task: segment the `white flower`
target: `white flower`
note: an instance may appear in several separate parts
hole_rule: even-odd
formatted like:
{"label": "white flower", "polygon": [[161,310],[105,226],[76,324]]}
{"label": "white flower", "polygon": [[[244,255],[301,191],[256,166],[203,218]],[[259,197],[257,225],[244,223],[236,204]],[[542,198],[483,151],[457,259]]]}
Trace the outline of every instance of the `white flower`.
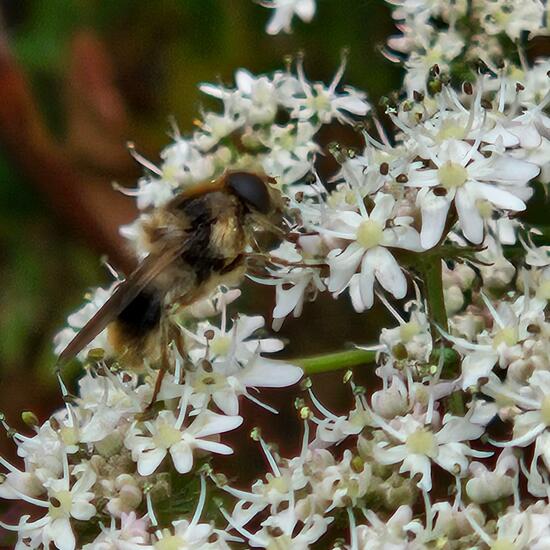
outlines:
{"label": "white flower", "polygon": [[413,514],[410,507],[404,505],[399,507],[387,521],[383,521],[375,513],[370,510],[366,510],[366,515],[369,525],[360,525],[356,527],[356,531],[358,546],[359,550],[419,550],[422,546],[410,540],[410,535],[408,528],[411,523]]}
{"label": "white flower", "polygon": [[484,464],[477,462],[470,463],[470,470],[472,477],[466,482],[466,492],[468,496],[473,502],[481,504],[498,500],[514,494],[514,489],[518,490],[517,487],[517,478],[519,471],[519,464],[511,449],[505,449],[500,455],[493,470],[488,470]]}
{"label": "white flower", "polygon": [[326,532],[328,527],[333,520],[333,517],[324,517],[319,514],[314,514],[304,521],[300,521],[295,509],[291,505],[287,509],[273,514],[268,518],[262,522],[262,528],[255,533],[249,536],[249,544],[255,548],[267,548],[265,549],[277,548],[297,550],[308,550]]}
{"label": "white flower", "polygon": [[550,426],[550,372],[544,371],[535,371],[529,379],[528,386],[520,388],[517,392],[508,391],[506,395],[509,401],[521,409],[514,417],[513,440],[505,442],[499,442],[493,441],[493,445],[506,447],[511,446],[517,446],[524,447],[530,444],[543,432]]}
{"label": "white flower", "polygon": [[[175,187],[163,179],[147,178],[141,178],[138,182],[138,188],[131,193],[136,196],[138,209],[142,210],[152,206],[156,208],[164,205],[170,201],[174,196]],[[127,191],[125,194],[129,194]]]}
{"label": "white flower", "polygon": [[320,147],[313,141],[313,137],[319,128],[308,121],[290,122],[286,126],[272,125],[268,136],[261,138],[261,143],[270,149],[270,152],[261,158],[262,165],[267,174],[278,179],[283,184],[290,184],[298,181],[312,170],[315,155]]}
{"label": "white flower", "polygon": [[232,538],[224,532],[218,529],[214,529],[212,525],[203,523],[196,523],[196,521],[188,521],[183,519],[172,522],[172,526],[170,530],[166,529],[157,531],[157,537],[158,541],[153,546],[153,550],[231,550],[226,540]]}
{"label": "white flower", "polygon": [[380,422],[383,430],[397,440],[397,444],[393,444],[388,441],[380,441],[374,448],[374,458],[382,464],[391,464],[402,463],[400,472],[410,472],[411,477],[420,474],[418,486],[425,491],[430,491],[432,486],[431,461],[453,474],[462,477],[466,474],[468,466],[468,456],[481,457],[486,457],[492,454],[473,450],[461,441],[478,439],[483,434],[483,428],[473,424],[466,418],[457,417],[447,414],[440,430],[434,431],[431,426],[417,420],[411,415],[395,419],[388,424],[384,421]]}
{"label": "white flower", "polygon": [[[69,326],[61,331],[54,338],[55,352],[58,356],[76,335],[86,324],[107,300],[111,295],[117,283],[113,283],[108,289],[97,288],[90,294],[86,296],[88,302],[76,312],[70,315],[67,320]],[[82,361],[86,358],[87,354],[90,349],[99,348],[103,349],[107,354],[111,354],[111,348],[108,342],[106,331],[103,331],[76,356]]]}
{"label": "white flower", "polygon": [[[330,268],[330,276],[328,282],[328,290],[337,294],[349,287],[354,308],[358,311],[363,311],[374,304],[374,283],[376,279],[384,289],[397,298],[403,298],[407,290],[407,282],[402,270],[388,248],[399,248],[416,251],[420,250],[419,234],[408,225],[409,220],[391,217],[396,201],[391,195],[379,194],[375,197],[375,205],[370,214],[365,211],[361,214],[350,211],[342,211],[334,214],[331,228],[320,228],[321,234],[352,242],[343,250],[339,248],[332,250],[327,257]],[[355,272],[360,265],[360,274]]]}
{"label": "white flower", "polygon": [[[52,427],[52,423],[48,420],[38,429],[36,434],[32,437],[25,437],[15,434],[14,439],[18,446],[17,452],[18,456],[24,459],[28,469],[33,471],[42,481],[52,478],[56,478],[62,475],[64,455],[67,451],[67,443],[72,448],[68,449],[73,453],[76,449],[72,447],[74,442],[73,435],[73,431],[69,425],[65,431],[65,425],[60,429],[59,433]],[[56,415],[54,422],[61,417]]]}
{"label": "white flower", "polygon": [[282,31],[287,33],[291,32],[291,24],[294,15],[297,15],[303,22],[310,22],[314,17],[316,9],[316,0],[263,0],[259,3],[265,7],[275,10],[271,18],[268,23],[266,30],[267,34],[275,35]]}
{"label": "white flower", "polygon": [[242,395],[256,403],[271,409],[260,402],[249,392],[248,388],[267,387],[285,387],[295,384],[303,375],[301,368],[284,362],[264,357],[261,353],[273,353],[281,350],[284,346],[283,341],[273,338],[254,338],[253,334],[264,326],[265,320],[260,316],[251,317],[242,316],[235,320],[231,329],[226,329],[224,312],[221,327],[205,322],[199,324],[195,333],[183,328],[189,344],[188,353],[196,367],[186,374],[186,386],[164,384],[158,398],[163,399],[176,397],[189,386],[193,388],[193,394],[190,399],[191,404],[198,409],[206,407],[211,399],[226,414],[234,415],[238,413],[239,407],[238,397]]}
{"label": "white flower", "polygon": [[406,17],[424,18],[433,17],[441,17],[444,21],[448,22],[450,18],[465,15],[468,5],[466,0],[457,0],[456,2],[450,3],[445,0],[387,0],[391,5],[396,6],[391,16],[397,20]]}
{"label": "white flower", "polygon": [[219,314],[230,304],[236,300],[241,296],[241,289],[227,289],[223,287],[219,287],[208,297],[193,303],[182,312],[183,315],[189,315],[194,318],[198,319],[202,319],[214,316]]}
{"label": "white flower", "polygon": [[149,397],[149,392],[147,387],[143,385],[137,387],[137,376],[124,376],[127,380],[123,382],[118,376],[107,371],[105,376],[93,376],[89,370],[86,375],[79,380],[80,395],[77,401],[82,418],[79,440],[86,443],[98,442],[112,434],[122,420],[130,419],[133,415],[143,410]]}
{"label": "white flower", "polygon": [[135,550],[152,549],[148,544],[150,536],[147,530],[148,524],[146,518],[137,519],[136,513],[132,512],[133,513],[121,515],[120,527],[117,526],[113,517],[109,528],[102,527],[102,531],[95,540],[91,543],[84,545],[82,550]]}
{"label": "white flower", "polygon": [[498,518],[495,534],[491,537],[483,530],[471,515],[466,516],[477,533],[488,547],[494,549],[515,549],[544,550],[550,543],[550,518],[547,505],[539,502],[522,511],[512,509]]}
{"label": "white flower", "polygon": [[488,34],[497,34],[504,32],[513,40],[518,40],[522,31],[530,31],[535,34],[543,28],[543,20],[545,13],[545,5],[539,0],[475,0],[474,4],[474,8],[478,13],[479,20],[484,30]]}
{"label": "white flower", "polygon": [[508,287],[516,273],[514,265],[505,257],[503,248],[500,241],[487,235],[483,243],[484,249],[476,254],[476,258],[479,262],[479,267],[485,289],[503,289]]}
{"label": "white flower", "polygon": [[527,190],[525,186],[533,178],[537,176],[540,170],[536,165],[515,159],[503,153],[498,147],[486,146],[484,155],[477,142],[471,145],[463,141],[453,140],[446,140],[439,147],[426,150],[425,153],[435,165],[435,170],[431,168],[413,171],[409,176],[409,185],[422,188],[416,201],[422,212],[422,224],[421,239],[423,248],[432,248],[441,238],[450,206],[454,202],[458,215],[460,227],[466,238],[473,243],[478,244],[482,242],[484,233],[484,219],[495,208],[517,211],[525,210],[525,202],[521,197]]}
{"label": "white flower", "polygon": [[[108,502],[106,508],[111,515],[116,518],[124,518],[127,514],[131,514],[141,504],[143,497],[142,492],[136,477],[126,473],[122,473],[113,479],[103,479],[101,484]],[[123,443],[121,438],[117,451],[122,447]]]}
{"label": "white flower", "polygon": [[366,94],[348,86],[344,88],[343,92],[338,94],[336,90],[345,70],[345,61],[343,61],[339,69],[328,87],[321,83],[308,83],[303,70],[303,65],[300,60],[297,65],[297,72],[299,81],[302,88],[300,96],[294,96],[286,102],[287,106],[292,109],[290,116],[301,120],[308,120],[315,118],[323,124],[328,124],[335,118],[343,123],[350,122],[349,114],[363,117],[370,110],[370,106],[366,99]]}
{"label": "white flower", "polygon": [[275,331],[281,327],[286,316],[292,313],[295,318],[301,315],[304,303],[308,298],[312,301],[318,292],[322,292],[326,289],[319,272],[313,262],[310,268],[307,264],[307,254],[302,255],[298,252],[295,244],[285,241],[278,248],[271,252],[271,260],[278,268],[266,267],[266,271],[270,278],[248,277],[253,280],[262,284],[275,286],[276,292],[276,303],[273,312],[273,327]]}
{"label": "white flower", "polygon": [[193,183],[206,180],[214,175],[215,169],[214,159],[210,155],[205,155],[189,140],[176,136],[174,142],[164,149],[161,154],[162,161],[161,170],[161,181],[175,189],[180,189],[185,186]]}
{"label": "white flower", "polygon": [[409,396],[408,389],[404,382],[397,376],[392,376],[391,381],[386,387],[373,393],[371,399],[371,406],[374,412],[383,418],[387,419],[391,419],[406,413],[409,408]]}
{"label": "white flower", "polygon": [[208,84],[203,84],[199,87],[202,92],[224,101],[231,101],[233,109],[237,110],[245,117],[247,125],[267,124],[273,121],[278,110],[279,92],[278,86],[283,77],[281,73],[274,73],[273,77],[262,75],[257,77],[244,69],[238,69],[235,74],[236,90],[231,90],[218,85]]}
{"label": "white flower", "polygon": [[243,420],[241,416],[225,416],[206,410],[196,416],[188,426],[184,428],[186,402],[183,400],[178,418],[170,411],[165,410],[160,412],[155,420],[144,422],[144,427],[150,435],[145,435],[144,429],[136,426],[133,430],[129,431],[125,441],[126,447],[132,451],[132,458],[136,461],[139,474],[143,476],[148,476],[155,472],[169,452],[174,466],[179,473],[188,473],[193,467],[193,454],[197,449],[220,454],[230,454],[234,451],[227,445],[212,440],[212,436],[232,430],[240,426]]}
{"label": "white flower", "polygon": [[370,465],[364,462],[361,469],[357,464],[352,465],[353,455],[349,449],[344,452],[343,459],[333,465],[329,465],[318,474],[319,478],[315,483],[315,491],[317,498],[320,498],[328,504],[327,511],[337,507],[344,507],[357,504],[358,500],[364,497],[370,487],[372,474]]}
{"label": "white flower", "polygon": [[392,329],[383,328],[380,335],[380,344],[376,349],[386,353],[395,359],[403,359],[403,350],[408,361],[412,361],[427,362],[431,353],[433,344],[430,330],[430,326],[428,317],[421,307],[415,307],[415,302],[409,302],[405,307],[406,310],[410,310],[409,322],[398,316],[399,326]]}
{"label": "white flower", "polygon": [[44,483],[48,493],[48,501],[21,496],[25,500],[33,504],[48,510],[45,516],[29,523],[29,516],[23,516],[17,526],[9,526],[0,521],[0,525],[8,530],[18,532],[19,541],[29,538],[40,542],[45,548],[49,548],[52,543],[60,550],[76,550],[76,538],[71,523],[71,519],[87,521],[96,515],[96,507],[90,502],[97,496],[90,490],[96,481],[96,475],[88,465],[82,464],[81,475],[71,487],[68,462],[65,455],[64,462],[64,477],[60,479],[51,479]]}
{"label": "white flower", "polygon": [[438,65],[442,71],[447,71],[450,67],[451,62],[459,56],[463,50],[464,46],[464,41],[463,37],[452,29],[447,29],[441,32],[434,32],[432,28],[429,33],[423,33],[421,29],[411,29],[419,43],[415,47],[419,49],[412,52],[406,63],[407,72],[405,78],[405,86],[410,97],[416,91],[425,92],[429,74],[434,65]]}
{"label": "white flower", "polygon": [[488,377],[497,363],[502,368],[506,368],[529,353],[529,348],[526,344],[533,336],[528,329],[530,325],[540,325],[543,321],[542,312],[544,305],[535,299],[531,301],[519,299],[513,304],[501,301],[496,310],[486,298],[485,303],[494,321],[492,331],[484,331],[477,336],[477,344],[463,339],[447,335],[448,339],[453,342],[455,349],[463,354],[461,383],[464,389],[474,385],[481,379]]}

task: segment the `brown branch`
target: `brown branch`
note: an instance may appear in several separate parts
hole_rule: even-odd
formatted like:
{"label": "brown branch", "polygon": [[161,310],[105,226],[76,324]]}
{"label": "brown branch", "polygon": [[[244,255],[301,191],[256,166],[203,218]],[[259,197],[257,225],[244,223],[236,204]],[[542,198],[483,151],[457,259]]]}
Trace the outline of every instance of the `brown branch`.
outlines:
{"label": "brown branch", "polygon": [[12,54],[4,32],[0,30],[0,88],[2,95],[0,102],[0,145],[5,148],[20,170],[43,195],[54,210],[68,227],[85,238],[90,245],[101,253],[106,253],[115,266],[126,272],[132,268],[134,261],[118,231],[118,225],[129,222],[137,216],[133,201],[112,189],[110,182],[98,177],[91,177],[80,172],[61,146],[55,140],[45,125],[43,118],[38,110],[27,80]]}

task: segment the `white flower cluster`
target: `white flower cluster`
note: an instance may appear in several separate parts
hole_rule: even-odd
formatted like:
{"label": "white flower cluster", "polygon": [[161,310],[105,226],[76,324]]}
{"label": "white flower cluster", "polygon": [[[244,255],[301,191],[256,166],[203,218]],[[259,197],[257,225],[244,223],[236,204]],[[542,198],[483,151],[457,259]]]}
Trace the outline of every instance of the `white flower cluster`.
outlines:
{"label": "white flower cluster", "polygon": [[[483,291],[480,264],[459,265],[444,272],[445,289],[456,288],[463,298],[449,315],[450,333],[440,330],[445,335],[438,348],[422,301],[414,300],[404,305],[405,319],[389,304],[399,326],[382,331],[379,344],[365,348],[376,352],[380,389],[372,392],[354,385],[349,371],[343,380],[350,383],[355,402],[348,414],[336,415],[321,404],[309,388],[310,405],[303,399],[296,403],[305,426],[302,450],[295,458],[282,458],[260,439],[272,471],[253,484],[250,492],[226,486],[222,488],[239,500],[230,514],[225,514],[231,527],[256,548],[312,548],[330,532],[340,533],[342,521],[349,525],[348,542],[336,547],[353,550],[379,548],[416,549],[441,548],[472,549],[544,549],[550,542],[550,454],[550,324],[548,320],[550,247],[527,246],[525,263],[513,275],[497,307]],[[450,498],[438,493],[443,488]]]}
{"label": "white flower cluster", "polygon": [[322,125],[335,121],[348,122],[355,116],[364,116],[370,109],[365,94],[349,87],[338,90],[345,63],[329,85],[308,82],[304,74],[301,59],[297,64],[297,76],[288,71],[280,71],[270,75],[255,76],[243,68],[235,73],[236,88],[227,88],[221,85],[205,84],[199,86],[202,92],[223,102],[223,113],[206,112],[202,120],[196,122],[198,130],[188,137],[183,137],[176,131],[174,142],[161,153],[162,162],[158,167],[145,161],[148,174],[138,182],[138,189],[130,194],[136,195],[138,208],[156,207],[166,203],[176,194],[192,184],[219,176],[228,167],[261,171],[276,178],[283,185],[298,182],[311,171],[315,156],[319,149],[313,138]]}
{"label": "white flower cluster", "polygon": [[310,22],[314,17],[316,9],[316,0],[259,0],[261,5],[270,9],[274,10],[266,28],[266,33],[274,35],[283,31],[287,33],[291,32],[292,19],[295,15],[305,22]]}
{"label": "white flower cluster", "polygon": [[[256,404],[276,413],[274,409],[258,400],[253,393],[259,387],[284,387],[296,383],[302,376],[301,369],[287,363],[266,358],[263,354],[282,350],[283,344],[279,339],[254,337],[255,333],[265,325],[262,317],[239,316],[228,326],[225,307],[228,300],[237,296],[239,292],[222,295],[221,327],[207,321],[195,322],[193,328],[181,326],[185,358],[173,349],[176,372],[165,377],[156,401],[163,406],[155,414],[150,406],[155,377],[153,372],[147,372],[144,380],[132,373],[89,357],[85,375],[78,382],[78,398],[69,395],[63,385],[66,407],[40,426],[33,420],[34,435],[21,435],[4,426],[17,445],[17,451],[24,463],[21,469],[0,458],[0,464],[7,469],[0,486],[0,497],[25,501],[43,512],[38,520],[23,515],[18,525],[0,523],[1,527],[18,533],[18,548],[49,548],[51,543],[61,550],[75,550],[90,531],[91,541],[85,548],[99,550],[110,548],[207,548],[206,544],[217,531],[209,524],[198,524],[200,512],[192,522],[176,521],[167,533],[161,529],[152,538],[149,533],[157,522],[152,509],[147,516],[142,509],[150,492],[163,502],[171,496],[165,479],[168,471],[182,476],[194,470],[212,453],[224,455],[233,453],[233,449],[220,441],[220,434],[236,429],[244,422],[239,413],[239,397],[243,396]],[[210,548],[226,548],[226,536],[222,532]]]}
{"label": "white flower cluster", "polygon": [[446,242],[462,247],[481,245],[485,248],[478,260],[493,264],[502,255],[499,232],[504,232],[514,243],[516,226],[510,217],[526,209],[526,202],[533,192],[528,183],[540,174],[541,166],[532,161],[541,160],[543,169],[549,159],[535,156],[545,144],[548,120],[543,103],[533,107],[533,117],[529,117],[529,111],[507,106],[503,99],[504,86],[497,93],[485,92],[487,80],[481,76],[476,87],[467,87],[469,93],[461,97],[447,85],[436,96],[421,96],[416,100],[408,100],[387,111],[397,130],[392,144],[382,129],[378,140],[365,132],[365,146],[361,152],[334,152],[341,163],[341,170],[334,176],[332,190],[319,179],[305,195],[301,189],[290,199],[304,228],[296,237],[293,244],[286,242],[272,253],[272,263],[282,268],[271,270],[267,283],[277,286],[277,303],[274,313],[277,327],[289,312],[300,313],[304,299],[326,289],[336,296],[347,289],[356,310],[360,312],[373,306],[377,286],[399,299],[405,297],[408,288],[406,274],[410,267],[418,267],[418,253],[425,251],[427,258]]}
{"label": "white flower cluster", "polygon": [[[547,187],[550,173],[549,60],[511,62],[505,41],[544,33],[544,7],[538,0],[394,1],[402,35],[389,46],[408,55],[402,99],[385,105],[386,130],[359,90],[340,87],[343,65],[329,86],[307,81],[300,60],[296,69],[257,77],[239,69],[234,88],[202,84],[202,91],[222,102],[222,113],[206,112],[192,136],[176,135],[158,167],[135,154],[147,170],[135,193],[142,215],[125,233],[141,252],[135,229],[148,213],[186,188],[235,168],[270,174],[286,201],[287,236],[271,251],[256,255],[251,279],[274,288],[273,328],[279,329],[288,315],[300,316],[309,302],[324,293],[337,297],[346,291],[356,312],[368,311],[378,299],[392,314],[396,326],[383,328],[377,343],[359,342],[356,350],[345,352],[344,366],[371,364],[377,380],[368,389],[357,384],[351,370],[343,376],[351,395],[351,410],[336,414],[317,400],[308,377],[295,404],[304,430],[300,454],[286,458],[254,428],[252,432],[271,470],[252,484],[226,477],[222,457],[235,451],[241,463],[249,459],[226,435],[247,421],[243,400],[276,413],[257,393],[260,388],[284,388],[299,382],[303,371],[289,362],[265,357],[283,349],[283,341],[263,335],[264,317],[240,315],[228,320],[227,307],[241,292],[223,287],[176,318],[176,334],[166,350],[176,368],[164,377],[155,403],[150,407],[157,373],[145,360],[142,373],[124,370],[102,334],[79,355],[86,368],[73,397],[61,383],[66,406],[42,424],[27,412],[31,435],[16,433],[3,421],[18,450],[20,466],[0,458],[3,471],[0,498],[25,502],[33,512],[1,527],[14,532],[15,549],[170,550],[234,548],[375,550],[457,549],[540,550],[550,547],[550,252],[547,230],[520,219],[537,183]],[[270,32],[287,29],[294,13],[306,20],[314,14],[314,1],[276,1],[264,3],[275,10]],[[60,352],[112,292],[99,289],[55,339]],[[317,137],[322,125],[352,125],[363,142],[357,149],[321,145]],[[451,77],[475,58],[484,60],[484,68],[456,86]],[[329,152],[339,164],[334,174],[318,173],[315,157]],[[338,353],[320,360],[338,369]],[[315,374],[315,358],[302,362]]]}
{"label": "white flower cluster", "polygon": [[518,41],[538,35],[548,35],[546,2],[539,0],[474,0],[470,2],[465,0],[387,0],[394,8],[393,14],[399,33],[388,40],[387,58],[398,62],[405,56],[406,75],[405,86],[410,95],[416,90],[425,92],[435,65],[444,73],[466,77],[470,70],[467,63],[479,62],[498,73],[503,72],[508,75],[511,85],[515,86],[517,79],[516,74],[526,68],[523,56],[517,57]]}

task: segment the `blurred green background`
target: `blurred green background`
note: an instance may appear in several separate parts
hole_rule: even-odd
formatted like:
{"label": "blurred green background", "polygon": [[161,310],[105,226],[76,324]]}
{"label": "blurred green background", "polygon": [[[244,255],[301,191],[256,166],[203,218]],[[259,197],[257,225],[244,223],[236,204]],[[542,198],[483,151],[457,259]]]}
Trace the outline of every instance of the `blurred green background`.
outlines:
{"label": "blurred green background", "polygon": [[[168,141],[168,118],[173,115],[182,131],[188,131],[202,106],[213,107],[198,93],[198,82],[222,80],[230,84],[236,68],[245,67],[256,73],[282,68],[286,56],[303,50],[308,77],[329,81],[338,67],[343,47],[350,50],[345,82],[367,91],[373,103],[400,83],[400,69],[386,61],[380,53],[381,46],[394,29],[388,8],[382,0],[319,0],[315,20],[307,25],[295,19],[292,35],[267,36],[264,29],[271,12],[249,0],[159,0],[151,3],[131,0],[8,0],[1,2],[3,19],[0,41],[0,371],[0,406],[17,424],[18,411],[32,408],[43,419],[52,409],[58,392],[53,371],[52,337],[63,325],[67,315],[81,304],[86,289],[110,281],[100,262],[101,254],[108,254],[116,266],[127,267],[127,256],[116,232],[117,225],[134,217],[132,202],[111,192],[113,180],[130,186],[141,174],[126,152],[126,140],[134,140],[139,150],[154,161]],[[348,339],[366,343],[378,333],[371,320],[381,316],[375,312],[360,319],[350,318],[347,299],[334,303],[322,303],[306,308],[307,323],[286,322],[283,333],[292,336],[292,352],[296,354],[335,349]],[[255,306],[254,312],[268,313],[272,297],[263,293],[262,307]],[[308,325],[309,334],[299,328]]]}

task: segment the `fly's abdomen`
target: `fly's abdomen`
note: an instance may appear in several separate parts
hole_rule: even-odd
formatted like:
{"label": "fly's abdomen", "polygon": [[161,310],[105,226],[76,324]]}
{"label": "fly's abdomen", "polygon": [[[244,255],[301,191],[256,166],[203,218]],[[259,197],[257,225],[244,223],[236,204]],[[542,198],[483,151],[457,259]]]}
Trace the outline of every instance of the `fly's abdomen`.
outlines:
{"label": "fly's abdomen", "polygon": [[162,315],[164,293],[153,288],[142,291],[126,306],[108,328],[108,338],[111,345],[124,362],[130,362],[135,369],[142,364],[145,357],[154,360],[157,353],[160,326]]}
{"label": "fly's abdomen", "polygon": [[144,335],[157,327],[160,323],[162,304],[162,297],[160,292],[153,290],[142,290],[117,317],[117,321],[124,327],[127,332],[137,337]]}

